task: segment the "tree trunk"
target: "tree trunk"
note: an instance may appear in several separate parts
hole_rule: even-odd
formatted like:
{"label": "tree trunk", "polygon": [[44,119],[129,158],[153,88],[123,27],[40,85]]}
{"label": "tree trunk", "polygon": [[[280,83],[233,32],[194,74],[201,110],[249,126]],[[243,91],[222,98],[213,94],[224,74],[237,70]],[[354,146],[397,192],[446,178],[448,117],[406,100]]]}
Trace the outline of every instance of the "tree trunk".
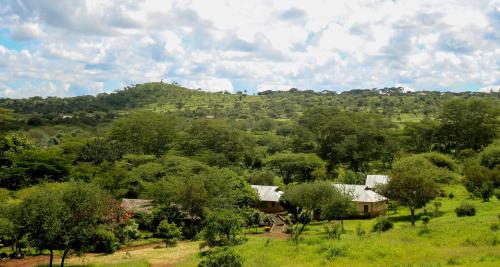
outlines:
{"label": "tree trunk", "polygon": [[414,220],[415,210],[412,208],[410,208],[411,218],[411,225],[414,226],[415,226],[415,218]]}
{"label": "tree trunk", "polygon": [[61,263],[61,267],[64,267],[64,262],[66,258],[68,251],[69,253],[69,248],[66,248],[64,251],[64,252],[62,256]]}
{"label": "tree trunk", "polygon": [[48,250],[50,251],[49,266],[50,267],[54,266],[53,265],[53,250],[52,249]]}

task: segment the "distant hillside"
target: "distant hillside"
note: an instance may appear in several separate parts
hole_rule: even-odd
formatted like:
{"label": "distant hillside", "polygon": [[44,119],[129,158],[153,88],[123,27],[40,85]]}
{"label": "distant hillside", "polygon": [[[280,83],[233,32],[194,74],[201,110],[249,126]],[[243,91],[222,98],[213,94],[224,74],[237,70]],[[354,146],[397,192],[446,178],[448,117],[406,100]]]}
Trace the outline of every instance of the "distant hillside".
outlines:
{"label": "distant hillside", "polygon": [[356,89],[344,92],[340,94],[330,91],[317,92],[310,90],[303,91],[293,88],[288,91],[267,91],[261,92],[256,95],[247,95],[242,92],[230,93],[224,92],[212,93],[189,89],[174,84],[158,83],[146,83],[127,87],[112,93],[103,93],[96,96],[82,96],[65,98],[53,97],[35,97],[24,99],[0,99],[0,107],[14,110],[18,114],[32,119],[31,123],[75,123],[94,124],[111,120],[121,113],[135,109],[148,109],[165,112],[174,112],[186,117],[216,117],[242,119],[253,117],[258,118],[270,117],[283,119],[296,117],[312,107],[327,106],[334,106],[342,110],[351,111],[365,111],[383,114],[390,117],[406,114],[416,115],[421,114],[425,116],[434,114],[438,109],[443,101],[452,98],[462,98],[477,97],[494,99],[498,101],[500,93],[482,93],[464,92],[460,93],[422,92],[403,92],[403,88],[363,89]]}

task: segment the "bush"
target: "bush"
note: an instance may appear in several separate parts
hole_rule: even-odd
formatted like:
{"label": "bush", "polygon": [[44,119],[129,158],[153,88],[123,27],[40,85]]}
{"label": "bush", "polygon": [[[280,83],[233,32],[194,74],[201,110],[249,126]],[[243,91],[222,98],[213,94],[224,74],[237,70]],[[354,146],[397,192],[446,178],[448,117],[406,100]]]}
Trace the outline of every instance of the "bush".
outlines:
{"label": "bush", "polygon": [[428,160],[434,165],[437,167],[441,168],[445,168],[451,171],[453,171],[456,169],[456,165],[454,161],[450,156],[442,154],[435,152],[428,152],[430,153],[425,153],[421,155]]}
{"label": "bush", "polygon": [[499,201],[500,199],[500,189],[495,189],[494,192],[494,194]]}
{"label": "bush", "polygon": [[325,232],[327,237],[331,239],[340,240],[341,236],[341,235],[343,232],[342,226],[341,223],[337,222],[333,222],[324,226]]}
{"label": "bush", "polygon": [[459,205],[455,210],[455,212],[458,217],[469,216],[475,216],[476,210],[475,206],[474,205],[470,203],[465,202]]}
{"label": "bush", "polygon": [[429,223],[430,219],[430,217],[426,215],[423,216],[419,219],[421,219],[423,224],[426,225]]}
{"label": "bush", "polygon": [[167,247],[170,246],[175,246],[178,240],[181,236],[181,232],[179,228],[176,224],[170,223],[166,220],[162,220],[158,226],[156,230],[155,235],[159,237],[164,239],[165,242]]}
{"label": "bush", "polygon": [[200,262],[199,267],[239,267],[243,266],[243,258],[235,253],[235,252],[228,248],[224,247],[225,248],[219,248],[211,251],[207,253],[205,258]]}
{"label": "bush", "polygon": [[356,228],[356,232],[357,236],[361,237],[362,235],[363,237],[366,233],[365,231],[362,227],[360,223],[358,223]]}
{"label": "bush", "polygon": [[378,218],[372,229],[373,232],[383,232],[393,228],[393,223],[386,217],[382,217]]}
{"label": "bush", "polygon": [[480,162],[482,166],[485,166],[491,169],[493,169],[498,165],[500,165],[500,146],[496,145],[491,145],[486,148],[480,153]]}
{"label": "bush", "polygon": [[124,229],[124,232],[128,240],[132,239],[130,240],[138,239],[140,236],[139,225],[134,219],[130,219]]}
{"label": "bush", "polygon": [[237,214],[229,210],[221,210],[219,211],[214,211],[209,214],[205,220],[205,226],[201,234],[203,241],[200,245],[202,248],[207,246],[211,247],[222,246],[235,245],[240,243],[244,241],[241,235],[241,229],[244,222],[243,218]]}
{"label": "bush", "polygon": [[95,246],[94,248],[95,252],[106,253],[110,254],[115,252],[118,249],[119,245],[118,240],[113,232],[112,232],[101,227],[96,230],[94,237]]}
{"label": "bush", "polygon": [[336,258],[343,257],[347,256],[348,252],[348,248],[349,247],[336,245],[337,246],[321,246],[318,252],[325,255],[328,260],[331,261],[335,260]]}

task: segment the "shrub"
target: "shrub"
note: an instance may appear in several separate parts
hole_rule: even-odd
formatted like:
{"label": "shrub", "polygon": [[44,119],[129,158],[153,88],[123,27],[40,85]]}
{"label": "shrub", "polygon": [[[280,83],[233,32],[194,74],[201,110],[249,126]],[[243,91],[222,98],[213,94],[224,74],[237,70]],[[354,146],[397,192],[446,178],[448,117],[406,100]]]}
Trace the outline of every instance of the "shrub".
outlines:
{"label": "shrub", "polygon": [[431,231],[427,228],[423,228],[418,231],[418,235],[421,236],[427,234],[431,233],[429,232]]}
{"label": "shrub", "polygon": [[499,230],[500,229],[500,225],[497,223],[495,223],[491,225],[490,229],[495,232]]}
{"label": "shrub", "polygon": [[486,148],[480,153],[480,161],[481,165],[485,166],[491,169],[493,169],[498,165],[500,164],[500,146],[496,145],[491,145]]}
{"label": "shrub", "polygon": [[95,252],[106,253],[111,254],[109,253],[113,253],[118,249],[119,245],[118,241],[114,233],[101,227],[99,228],[98,228],[94,234],[94,238],[95,246],[94,248]]}
{"label": "shrub", "polygon": [[326,258],[330,261],[332,261],[339,257],[343,257],[347,256],[348,252],[348,248],[349,247],[336,245],[336,246],[321,246],[318,252],[322,254],[325,254]]}
{"label": "shrub", "polygon": [[138,239],[140,236],[139,225],[134,219],[130,219],[124,229],[124,232],[127,238],[130,239]]}
{"label": "shrub", "polygon": [[458,217],[467,216],[475,216],[476,210],[475,206],[474,205],[470,203],[465,202],[459,205],[455,210],[455,212]]}
{"label": "shrub", "polygon": [[454,161],[450,156],[442,154],[435,152],[428,152],[430,153],[425,153],[421,155],[428,160],[434,165],[437,167],[441,168],[445,168],[451,171],[453,171],[456,169],[456,165]]}
{"label": "shrub", "polygon": [[419,219],[421,219],[423,224],[426,225],[429,223],[430,219],[430,217],[426,215],[423,216]]}
{"label": "shrub", "polygon": [[167,247],[170,246],[175,246],[178,240],[181,236],[181,232],[179,228],[176,224],[170,223],[166,220],[162,220],[158,226],[156,230],[155,235],[159,237],[164,239],[165,242]]}
{"label": "shrub", "polygon": [[235,253],[235,252],[228,248],[224,247],[225,248],[219,248],[211,251],[207,253],[204,259],[200,262],[199,267],[239,267],[243,266],[243,258]]}
{"label": "shrub", "polygon": [[324,226],[325,232],[327,237],[331,239],[340,240],[341,236],[342,232],[343,234],[342,225],[338,222],[334,222]]}
{"label": "shrub", "polygon": [[372,229],[373,232],[383,232],[393,228],[393,223],[386,217],[379,217],[374,225]]}
{"label": "shrub", "polygon": [[360,223],[358,223],[356,228],[356,232],[357,236],[361,237],[362,235],[363,237],[366,233],[365,231],[362,227]]}
{"label": "shrub", "polygon": [[244,241],[241,235],[241,229],[244,222],[242,217],[235,213],[231,211],[227,210],[222,210],[216,211],[210,213],[205,220],[205,227],[201,233],[202,239],[205,241],[200,244],[202,248],[207,246],[211,247],[220,246],[236,245]]}
{"label": "shrub", "polygon": [[494,192],[494,194],[499,201],[500,199],[500,189],[495,189]]}

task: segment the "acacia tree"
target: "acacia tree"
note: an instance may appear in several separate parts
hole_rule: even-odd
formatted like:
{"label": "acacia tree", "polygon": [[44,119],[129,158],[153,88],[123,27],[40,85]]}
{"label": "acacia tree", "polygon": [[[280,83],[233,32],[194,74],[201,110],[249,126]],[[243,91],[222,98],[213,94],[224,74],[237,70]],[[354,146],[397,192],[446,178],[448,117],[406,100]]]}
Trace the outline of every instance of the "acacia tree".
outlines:
{"label": "acacia tree", "polygon": [[321,177],[325,169],[325,164],[316,154],[308,153],[278,153],[267,158],[264,163],[266,167],[274,171],[283,178],[284,183],[299,182],[306,182],[315,180]]}
{"label": "acacia tree", "polygon": [[63,214],[61,219],[62,223],[61,237],[63,253],[61,260],[61,267],[63,267],[66,258],[70,250],[80,253],[84,252],[89,248],[93,241],[94,234],[99,225],[106,220],[107,215],[103,205],[105,198],[104,193],[94,185],[82,183],[69,183],[67,187],[62,194],[61,198],[64,205]]}
{"label": "acacia tree", "polygon": [[48,184],[33,188],[33,191],[26,197],[18,208],[18,213],[16,217],[16,223],[18,226],[18,230],[27,235],[29,240],[40,250],[46,249],[50,251],[49,266],[53,265],[53,251],[63,247],[63,241],[61,238],[64,233],[63,228],[64,204],[61,200],[61,196],[64,185],[60,184]]}
{"label": "acacia tree", "polygon": [[402,205],[409,208],[411,216],[411,223],[413,227],[415,224],[415,210],[424,207],[428,202],[436,197],[438,193],[438,186],[435,181],[439,177],[435,177],[436,173],[435,169],[436,167],[423,157],[415,156],[400,159],[393,164],[393,168],[391,174],[391,178],[387,184],[380,188],[382,194],[392,200],[396,201]]}

